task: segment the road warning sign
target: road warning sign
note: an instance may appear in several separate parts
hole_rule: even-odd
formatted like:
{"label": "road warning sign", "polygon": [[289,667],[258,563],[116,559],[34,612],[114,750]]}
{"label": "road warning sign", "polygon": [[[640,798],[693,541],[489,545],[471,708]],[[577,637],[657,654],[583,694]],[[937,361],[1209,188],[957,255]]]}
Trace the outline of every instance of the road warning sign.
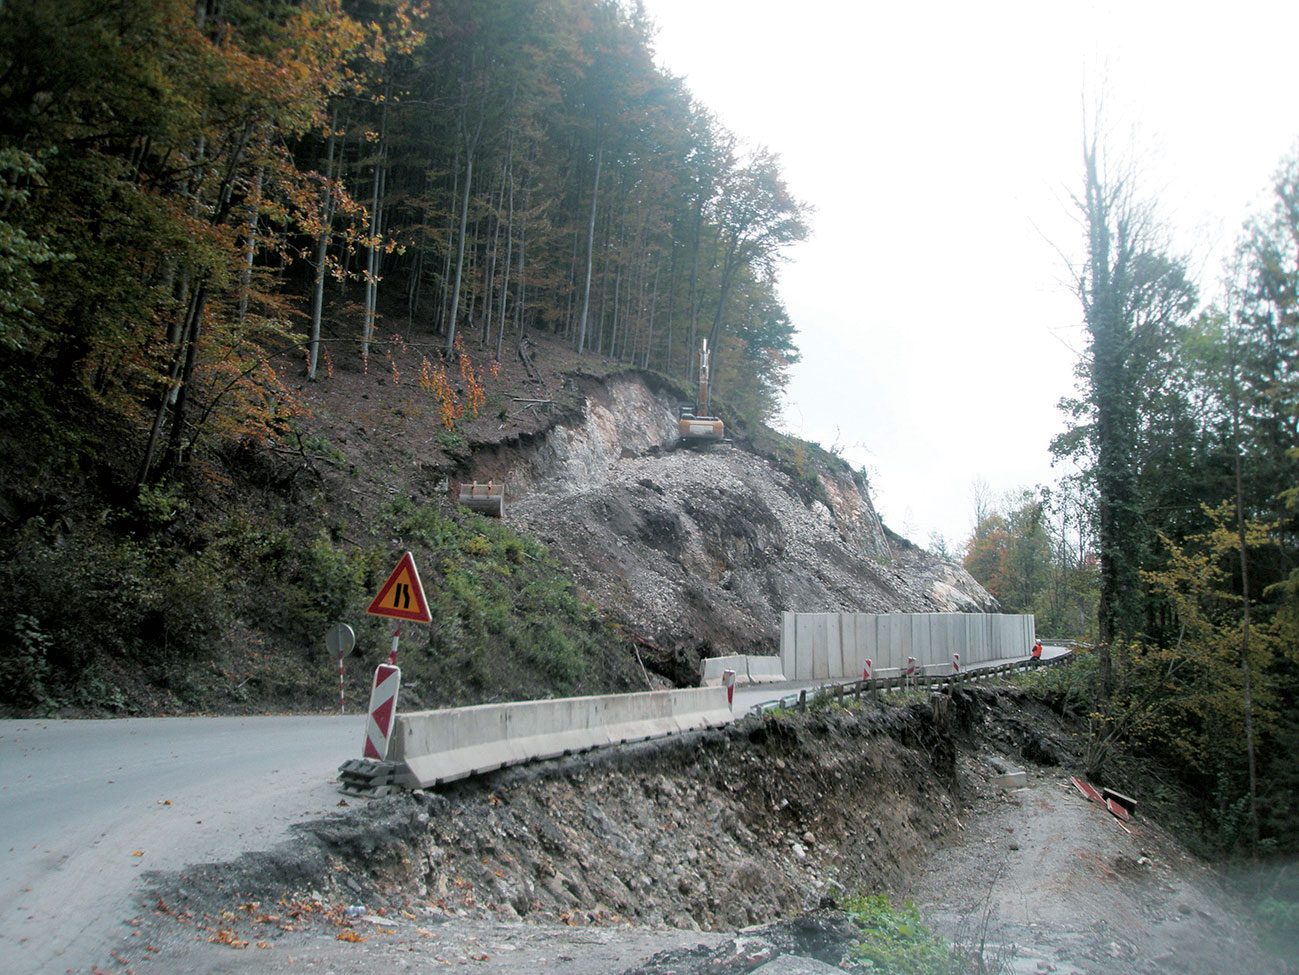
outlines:
{"label": "road warning sign", "polygon": [[411,552],[406,552],[367,610],[368,614],[423,623],[431,622],[431,615]]}

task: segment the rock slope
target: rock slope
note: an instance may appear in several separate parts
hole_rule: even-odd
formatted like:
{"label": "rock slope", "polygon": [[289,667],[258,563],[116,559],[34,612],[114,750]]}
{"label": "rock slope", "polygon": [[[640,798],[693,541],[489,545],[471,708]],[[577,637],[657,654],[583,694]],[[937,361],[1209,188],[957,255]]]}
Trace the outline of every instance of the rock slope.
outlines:
{"label": "rock slope", "polygon": [[509,484],[506,520],[543,540],[558,559],[570,566],[578,584],[604,608],[621,617],[632,636],[674,653],[776,653],[781,611],[935,612],[996,610],[996,602],[961,567],[938,560],[883,528],[861,477],[836,458],[794,441],[790,456],[746,438],[704,447],[678,443],[674,405],[668,392],[656,391],[641,373],[624,373],[601,382],[587,381],[581,418],[558,422],[517,455],[504,473]]}

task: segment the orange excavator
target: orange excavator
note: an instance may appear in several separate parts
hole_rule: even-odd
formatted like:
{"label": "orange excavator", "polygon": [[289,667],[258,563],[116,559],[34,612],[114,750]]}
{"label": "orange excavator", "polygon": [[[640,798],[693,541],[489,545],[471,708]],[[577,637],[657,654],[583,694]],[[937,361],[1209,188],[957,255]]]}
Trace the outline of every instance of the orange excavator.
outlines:
{"label": "orange excavator", "polygon": [[680,407],[679,420],[679,434],[682,440],[704,442],[724,440],[724,425],[720,419],[710,415],[710,386],[708,341],[705,337],[701,343],[699,358],[697,399],[693,409],[688,404]]}

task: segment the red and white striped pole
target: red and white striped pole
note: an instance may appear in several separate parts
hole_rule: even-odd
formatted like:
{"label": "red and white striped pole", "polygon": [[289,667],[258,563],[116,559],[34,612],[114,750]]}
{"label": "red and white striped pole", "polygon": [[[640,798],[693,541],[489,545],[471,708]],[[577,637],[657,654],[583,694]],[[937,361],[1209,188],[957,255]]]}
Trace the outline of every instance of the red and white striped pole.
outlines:
{"label": "red and white striped pole", "polygon": [[959,652],[953,652],[953,674],[960,674],[960,656]]}
{"label": "red and white striped pole", "polygon": [[916,671],[915,658],[909,656],[908,659],[906,671],[906,676],[909,682],[915,685],[916,677]]}
{"label": "red and white striped pole", "polygon": [[728,706],[733,707],[733,699],[735,675],[735,671],[730,669],[725,669],[722,676],[723,684],[727,691]]}
{"label": "red and white striped pole", "polygon": [[325,643],[330,653],[337,658],[339,673],[340,713],[344,713],[345,709],[344,674],[344,659],[351,651],[355,644],[355,634],[351,627],[346,624],[340,622],[335,624],[326,632]]}
{"label": "red and white striped pole", "polygon": [[873,661],[869,658],[864,659],[863,680],[868,681],[872,679],[872,675]]}
{"label": "red and white striped pole", "polygon": [[392,641],[390,655],[388,661],[389,665],[396,665],[396,660],[398,647],[398,643],[402,628],[402,621],[398,620],[392,635]]}

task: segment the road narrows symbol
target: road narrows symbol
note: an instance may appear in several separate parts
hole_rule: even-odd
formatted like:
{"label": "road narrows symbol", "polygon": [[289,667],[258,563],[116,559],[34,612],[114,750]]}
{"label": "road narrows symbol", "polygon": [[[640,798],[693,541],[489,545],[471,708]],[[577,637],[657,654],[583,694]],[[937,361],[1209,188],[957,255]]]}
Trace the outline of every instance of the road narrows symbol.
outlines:
{"label": "road narrows symbol", "polygon": [[377,594],[367,610],[367,614],[391,617],[396,619],[422,623],[431,622],[431,615],[411,552],[406,552]]}

